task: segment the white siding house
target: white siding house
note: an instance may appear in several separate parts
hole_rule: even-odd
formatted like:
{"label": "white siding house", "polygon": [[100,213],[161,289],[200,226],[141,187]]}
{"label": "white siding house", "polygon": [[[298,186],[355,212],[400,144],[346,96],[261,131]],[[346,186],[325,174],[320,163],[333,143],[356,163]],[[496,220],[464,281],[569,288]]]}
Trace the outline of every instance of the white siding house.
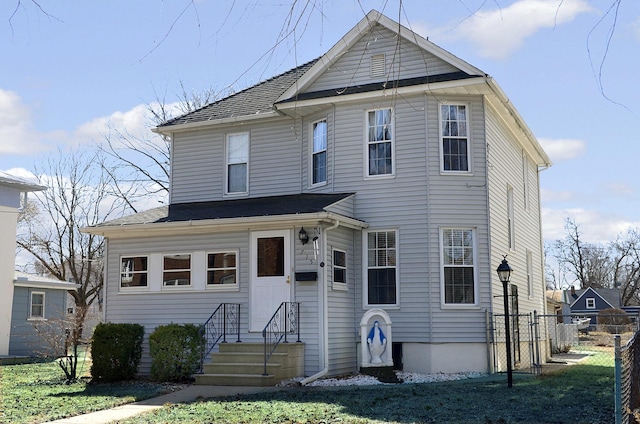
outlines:
{"label": "white siding house", "polygon": [[[170,205],[84,229],[108,238],[105,302],[106,321],[142,323],[149,335],[157,325],[169,323],[203,323],[220,303],[240,303],[240,329],[242,341],[260,341],[266,321],[282,301],[300,303],[298,322],[304,347],[304,376],[333,375],[356,371],[361,363],[360,322],[367,311],[383,310],[391,320],[394,365],[415,372],[489,371],[494,362],[487,335],[487,313],[502,313],[502,285],[494,272],[505,254],[515,271],[511,283],[517,287],[519,312],[544,312],[545,302],[538,173],[551,162],[503,91],[489,75],[373,10],[322,57],[156,127],[155,131],[172,139]],[[151,361],[145,350],[140,372],[147,372]],[[304,245],[298,237],[303,227],[310,239]]]}

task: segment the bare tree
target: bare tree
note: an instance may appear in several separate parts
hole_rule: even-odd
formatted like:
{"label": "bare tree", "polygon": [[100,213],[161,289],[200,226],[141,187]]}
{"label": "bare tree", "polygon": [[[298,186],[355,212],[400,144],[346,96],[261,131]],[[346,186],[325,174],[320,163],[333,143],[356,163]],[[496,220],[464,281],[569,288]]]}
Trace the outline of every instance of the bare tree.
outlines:
{"label": "bare tree", "polygon": [[637,229],[629,229],[625,234],[618,237],[618,239],[611,243],[612,250],[615,254],[614,263],[615,261],[614,286],[620,289],[622,305],[640,305],[640,234]]}
{"label": "bare tree", "polygon": [[164,96],[160,97],[156,91],[156,100],[146,106],[147,114],[147,131],[141,135],[137,135],[125,128],[112,127],[110,133],[105,135],[105,141],[100,147],[103,153],[102,160],[102,168],[109,180],[112,188],[112,194],[124,202],[131,211],[138,212],[138,201],[143,199],[156,198],[160,201],[165,201],[169,191],[169,172],[171,148],[171,139],[167,136],[151,133],[151,129],[177,116],[191,112],[201,108],[219,98],[219,94],[212,87],[201,91],[188,91],[180,81],[180,91],[177,103],[167,103]]}
{"label": "bare tree", "polygon": [[79,285],[77,291],[71,292],[75,305],[71,339],[79,342],[83,339],[84,324],[90,308],[101,296],[102,285],[104,241],[102,237],[80,232],[81,228],[99,223],[121,215],[124,210],[122,201],[110,195],[109,179],[104,171],[99,165],[101,158],[100,153],[87,150],[65,152],[59,151],[57,155],[50,156],[34,169],[39,184],[49,188],[32,196],[31,204],[19,218],[17,241],[18,248],[28,252],[33,258],[34,268],[42,270],[49,276],[64,281],[72,281]]}

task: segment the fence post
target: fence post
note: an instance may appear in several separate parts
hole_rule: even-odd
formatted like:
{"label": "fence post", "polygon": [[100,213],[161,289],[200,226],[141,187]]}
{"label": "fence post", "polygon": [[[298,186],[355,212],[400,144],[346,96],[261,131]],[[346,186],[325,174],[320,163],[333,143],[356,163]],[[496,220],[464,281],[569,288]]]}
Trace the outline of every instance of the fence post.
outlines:
{"label": "fence post", "polygon": [[615,358],[614,362],[615,366],[615,389],[614,393],[615,399],[615,424],[622,424],[622,393],[621,388],[622,382],[621,373],[621,337],[618,333],[614,337],[615,354]]}

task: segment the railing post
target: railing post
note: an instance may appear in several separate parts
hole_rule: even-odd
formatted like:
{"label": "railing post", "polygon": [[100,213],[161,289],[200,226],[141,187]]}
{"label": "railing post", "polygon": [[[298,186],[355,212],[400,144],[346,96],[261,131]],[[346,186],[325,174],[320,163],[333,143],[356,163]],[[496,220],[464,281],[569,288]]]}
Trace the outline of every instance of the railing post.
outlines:
{"label": "railing post", "polygon": [[283,302],[284,310],[283,318],[284,320],[284,342],[282,343],[288,343],[288,330],[290,307],[293,305],[287,302]]}
{"label": "railing post", "polygon": [[269,375],[267,373],[267,358],[268,360],[267,353],[267,335],[266,327],[263,331],[264,347],[264,362],[263,375],[265,376]]}
{"label": "railing post", "polygon": [[223,339],[222,343],[226,343],[226,335],[227,331],[226,327],[227,321],[227,305],[225,302],[223,305]]}
{"label": "railing post", "polygon": [[300,303],[298,302],[296,302],[296,318],[297,338],[297,342],[299,343],[301,342],[300,335]]}
{"label": "railing post", "polygon": [[236,304],[236,311],[237,309],[236,318],[237,338],[237,342],[241,342],[240,337],[240,304]]}
{"label": "railing post", "polygon": [[622,424],[622,384],[621,353],[621,337],[618,333],[614,336],[615,356],[614,364],[615,368],[615,389],[614,393],[615,397],[615,424]]}

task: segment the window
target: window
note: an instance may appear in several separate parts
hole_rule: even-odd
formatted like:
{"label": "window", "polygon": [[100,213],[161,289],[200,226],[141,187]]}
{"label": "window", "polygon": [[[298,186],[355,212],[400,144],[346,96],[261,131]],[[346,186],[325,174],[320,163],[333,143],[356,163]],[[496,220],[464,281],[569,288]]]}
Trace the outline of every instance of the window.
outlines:
{"label": "window", "polygon": [[442,160],[442,167],[443,171],[469,172],[469,149],[468,126],[467,105],[461,105],[441,104],[440,109],[441,116]]}
{"label": "window", "polygon": [[514,250],[515,248],[515,233],[514,210],[514,205],[513,188],[509,186],[507,189],[507,223],[508,241],[509,249]]}
{"label": "window", "polygon": [[249,145],[249,133],[240,133],[238,134],[231,134],[227,136],[226,157],[226,163],[227,181],[226,194],[246,193],[248,190],[248,167]]}
{"label": "window", "polygon": [[164,255],[163,260],[163,286],[187,286],[191,284],[191,254],[170,254],[168,255]]}
{"label": "window", "polygon": [[396,281],[397,267],[396,254],[397,256],[396,231],[373,231],[367,233],[367,303],[369,305],[392,305],[397,304],[397,286]]}
{"label": "window", "polygon": [[145,256],[140,256],[136,257],[121,257],[120,282],[121,287],[147,287],[148,269],[148,258]]}
{"label": "window", "polygon": [[346,252],[340,250],[334,249],[333,252],[333,283],[334,288],[346,288],[347,281],[346,276],[347,272],[346,263]]}
{"label": "window", "polygon": [[313,123],[313,144],[312,165],[313,169],[312,184],[319,184],[327,181],[327,120],[322,120],[317,122]]}
{"label": "window", "polygon": [[30,301],[30,312],[29,319],[44,319],[45,315],[44,311],[45,307],[45,292],[31,292]]}
{"label": "window", "polygon": [[368,112],[367,131],[367,159],[368,167],[367,176],[390,175],[393,173],[393,163],[392,152],[393,148],[392,113],[391,109],[381,109]]}
{"label": "window", "polygon": [[237,285],[237,252],[220,252],[218,253],[209,253],[207,256],[207,286],[214,286]]}
{"label": "window", "polygon": [[474,237],[473,229],[442,229],[442,250],[444,297],[444,304],[475,304],[475,282]]}
{"label": "window", "polygon": [[596,308],[595,299],[596,298],[586,298],[586,308],[589,309],[594,309]]}

